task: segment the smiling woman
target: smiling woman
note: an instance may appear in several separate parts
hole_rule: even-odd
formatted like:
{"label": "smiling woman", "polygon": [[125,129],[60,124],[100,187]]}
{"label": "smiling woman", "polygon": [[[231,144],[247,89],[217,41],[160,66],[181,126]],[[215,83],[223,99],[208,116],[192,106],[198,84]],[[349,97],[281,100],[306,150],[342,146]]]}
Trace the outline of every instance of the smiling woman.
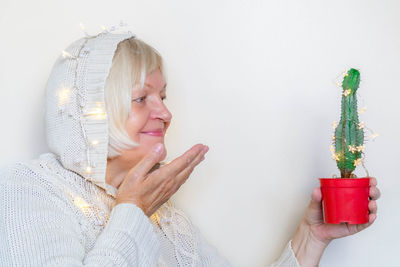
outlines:
{"label": "smiling woman", "polygon": [[[136,85],[132,91],[132,96],[131,107],[123,128],[129,136],[129,140],[131,140],[135,143],[134,147],[120,152],[118,156],[108,158],[106,180],[110,184],[117,188],[124,178],[129,170],[139,162],[150,151],[152,147],[158,143],[164,144],[164,136],[170,124],[172,115],[163,102],[166,96],[166,85],[162,74],[159,67],[147,75],[143,88],[140,88],[140,85]],[[106,106],[110,110],[114,109],[107,104],[107,95],[106,98]],[[116,147],[122,147],[122,145],[117,144]],[[122,110],[117,110],[118,114]]]}
{"label": "smiling woman", "polygon": [[[167,156],[163,138],[173,116],[162,101],[166,98],[166,84],[161,56],[151,47],[133,36],[130,32],[115,34],[105,31],[95,36],[87,36],[72,43],[56,61],[46,86],[46,130],[49,152],[32,161],[14,164],[0,171],[0,219],[0,239],[7,242],[0,242],[0,266],[231,266],[204,238],[183,212],[175,208],[170,198],[188,178],[199,163],[203,161],[208,149],[205,145],[197,144],[167,164],[160,166],[160,162]],[[310,204],[293,239],[289,241],[281,257],[272,266],[316,266],[325,248],[332,239],[356,233],[372,224],[376,217],[376,202],[380,192],[376,187],[376,180],[372,180],[369,224],[350,227],[343,225],[327,225],[322,221],[321,193],[318,187],[314,190]]]}
{"label": "smiling woman", "polygon": [[182,266],[228,264],[204,239],[183,213],[175,208],[169,199],[186,180],[194,169],[203,159],[209,148],[201,144],[195,145],[175,160],[160,167],[160,162],[165,158],[164,135],[173,117],[163,102],[166,97],[166,86],[161,57],[153,48],[136,38],[130,32],[115,34],[104,31],[95,36],[87,36],[72,43],[56,61],[46,86],[46,127],[47,141],[51,152],[40,155],[38,159],[9,166],[0,173],[1,193],[0,217],[7,218],[7,223],[1,223],[0,237],[8,241],[0,243],[0,266],[55,266],[83,265],[88,266]]}
{"label": "smiling woman", "polygon": [[[106,110],[110,119],[109,121],[110,139],[108,157],[113,158],[121,154],[121,151],[139,146],[139,137],[129,133],[126,128],[127,125],[137,124],[136,128],[143,128],[150,115],[150,111],[155,103],[154,96],[164,98],[166,97],[164,71],[161,57],[155,49],[138,39],[130,38],[119,43],[113,57],[111,68],[106,81],[104,90]],[[168,126],[171,118],[167,118],[165,130]],[[146,107],[144,110],[139,108],[142,106]],[[142,129],[130,129],[136,131],[144,129]],[[165,117],[169,114],[161,114]],[[152,102],[148,103],[150,99]],[[142,105],[136,104],[142,103]]]}

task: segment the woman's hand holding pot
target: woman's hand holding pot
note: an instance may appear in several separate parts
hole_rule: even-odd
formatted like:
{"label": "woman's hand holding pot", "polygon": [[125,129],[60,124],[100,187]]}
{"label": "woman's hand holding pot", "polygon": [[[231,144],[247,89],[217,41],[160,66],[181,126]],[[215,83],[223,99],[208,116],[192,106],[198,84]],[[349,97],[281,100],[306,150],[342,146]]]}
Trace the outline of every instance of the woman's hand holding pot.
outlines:
{"label": "woman's hand holding pot", "polygon": [[317,266],[322,255],[325,249],[331,240],[355,234],[370,226],[376,220],[377,206],[376,201],[380,196],[380,190],[376,187],[377,183],[377,179],[372,177],[370,181],[370,188],[369,195],[370,199],[368,207],[370,212],[369,217],[369,222],[365,224],[349,224],[345,223],[339,224],[326,224],[323,219],[322,204],[322,198],[321,189],[317,187],[313,189],[311,200],[303,218],[299,225],[296,233],[292,241],[292,247],[301,266]]}
{"label": "woman's hand holding pot", "polygon": [[194,169],[204,158],[205,153],[208,151],[208,147],[200,144],[194,146],[179,157],[152,172],[149,171],[166,156],[164,145],[158,144],[134,167],[129,171],[124,180],[119,187],[116,199],[116,205],[120,203],[133,203],[143,210],[146,215],[150,216],[177,191],[180,187],[187,179]]}

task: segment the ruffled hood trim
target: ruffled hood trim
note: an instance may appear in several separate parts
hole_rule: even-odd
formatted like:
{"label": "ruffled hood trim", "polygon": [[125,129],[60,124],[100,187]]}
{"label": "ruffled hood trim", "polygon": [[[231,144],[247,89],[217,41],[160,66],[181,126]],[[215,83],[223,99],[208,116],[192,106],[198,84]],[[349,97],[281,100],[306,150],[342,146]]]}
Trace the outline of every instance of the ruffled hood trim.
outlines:
{"label": "ruffled hood trim", "polygon": [[87,36],[74,42],[66,48],[55,62],[46,86],[46,106],[45,119],[47,143],[51,152],[55,154],[65,168],[75,172],[104,189],[109,194],[115,197],[116,189],[105,182],[109,138],[108,127],[108,119],[105,110],[104,91],[105,83],[111,67],[114,54],[119,43],[124,40],[135,36],[131,32],[119,33],[103,32],[95,36]]}

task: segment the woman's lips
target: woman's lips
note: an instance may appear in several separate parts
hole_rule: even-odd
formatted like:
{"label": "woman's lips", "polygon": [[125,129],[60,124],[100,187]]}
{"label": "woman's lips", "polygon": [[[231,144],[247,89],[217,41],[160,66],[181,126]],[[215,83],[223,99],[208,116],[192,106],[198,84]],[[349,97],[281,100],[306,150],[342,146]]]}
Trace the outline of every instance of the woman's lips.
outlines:
{"label": "woman's lips", "polygon": [[144,134],[152,136],[164,136],[164,135],[163,131],[159,130],[161,131],[153,131],[141,132]]}

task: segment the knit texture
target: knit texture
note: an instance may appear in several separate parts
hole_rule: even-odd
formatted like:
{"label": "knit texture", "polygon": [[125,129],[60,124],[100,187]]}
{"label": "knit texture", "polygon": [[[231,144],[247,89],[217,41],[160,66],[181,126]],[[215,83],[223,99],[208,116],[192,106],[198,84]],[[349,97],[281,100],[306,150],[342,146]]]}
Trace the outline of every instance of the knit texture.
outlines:
{"label": "knit texture", "polygon": [[[110,69],[114,53],[119,42],[134,37],[130,32],[115,34],[106,31],[94,36],[87,36],[72,43],[55,62],[46,87],[46,135],[50,153],[43,154],[34,160],[13,164],[0,171],[0,266],[182,266],[230,266],[228,262],[207,242],[190,220],[169,201],[163,205],[149,218],[134,204],[122,203],[115,206],[117,189],[105,183],[105,173],[108,149],[108,120],[104,105],[104,85]],[[289,244],[276,266],[298,266],[294,255]]]}
{"label": "knit texture", "polygon": [[103,32],[98,35],[79,39],[68,46],[64,51],[69,54],[59,56],[54,65],[46,86],[46,110],[45,114],[46,138],[50,151],[57,155],[64,167],[74,171],[105,189],[112,195],[116,190],[105,182],[105,172],[107,163],[108,143],[108,119],[105,111],[104,88],[107,77],[112,64],[113,56],[119,42],[135,36],[130,33],[123,33],[115,34]]}
{"label": "knit texture", "polygon": [[[231,266],[227,260],[219,254],[217,250],[207,242],[200,232],[182,212],[174,207],[171,200],[164,204],[149,218],[136,205],[124,203],[114,206],[115,198],[107,194],[105,190],[74,172],[64,168],[53,153],[45,153],[35,160],[11,165],[0,172],[0,202],[0,239],[0,266],[164,266]],[[299,267],[289,242],[279,260],[270,266]]]}

